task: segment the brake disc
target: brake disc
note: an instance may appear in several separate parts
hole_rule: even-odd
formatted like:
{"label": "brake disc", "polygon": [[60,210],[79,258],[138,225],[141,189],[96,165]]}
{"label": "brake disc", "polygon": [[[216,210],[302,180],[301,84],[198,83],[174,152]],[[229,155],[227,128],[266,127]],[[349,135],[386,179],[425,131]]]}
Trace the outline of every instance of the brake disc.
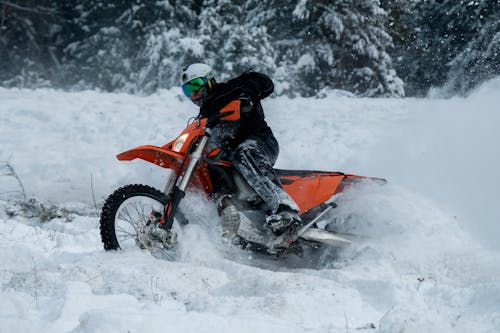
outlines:
{"label": "brake disc", "polygon": [[[150,217],[141,219],[138,223],[137,228],[137,234],[136,243],[140,248],[148,250],[156,257],[172,260],[174,253],[174,249],[177,244],[177,234],[171,230],[165,230],[159,226],[159,219],[151,215]],[[155,219],[152,221],[152,217]]]}

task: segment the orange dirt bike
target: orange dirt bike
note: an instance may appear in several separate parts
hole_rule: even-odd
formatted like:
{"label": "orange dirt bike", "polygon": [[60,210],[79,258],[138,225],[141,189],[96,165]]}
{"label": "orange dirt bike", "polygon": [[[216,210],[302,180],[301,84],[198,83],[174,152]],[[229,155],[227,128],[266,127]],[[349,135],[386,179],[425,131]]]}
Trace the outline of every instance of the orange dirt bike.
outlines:
{"label": "orange dirt bike", "polygon": [[[200,190],[217,202],[218,212],[220,216],[223,236],[253,250],[262,250],[274,254],[282,254],[288,250],[299,253],[307,247],[317,248],[323,245],[338,247],[350,244],[349,240],[325,229],[323,218],[337,206],[331,198],[343,191],[346,186],[364,179],[386,182],[379,178],[371,178],[337,172],[290,170],[275,169],[284,188],[299,206],[303,225],[291,231],[277,235],[264,225],[266,215],[261,207],[263,202],[229,161],[215,161],[205,158],[206,145],[211,132],[206,119],[198,119],[190,124],[177,138],[161,147],[147,145],[138,147],[117,155],[118,160],[129,161],[138,158],[172,170],[170,177],[163,191],[144,185],[133,184],[121,187],[108,197],[102,209],[100,220],[100,231],[105,250],[114,250],[131,246],[137,246],[170,259],[177,243],[177,234],[182,226],[188,223],[187,219],[179,206],[188,189]],[[235,113],[239,113],[239,101],[233,101],[221,111],[221,120],[229,119]]]}

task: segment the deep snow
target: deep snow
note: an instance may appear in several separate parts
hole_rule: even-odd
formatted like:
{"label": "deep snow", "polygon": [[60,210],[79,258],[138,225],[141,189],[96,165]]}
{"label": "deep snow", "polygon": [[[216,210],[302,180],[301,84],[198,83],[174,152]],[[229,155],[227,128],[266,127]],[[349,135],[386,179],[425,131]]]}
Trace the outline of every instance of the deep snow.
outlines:
{"label": "deep snow", "polygon": [[116,153],[141,144],[163,145],[181,131],[189,117],[196,115],[195,108],[174,90],[147,97],[93,92],[68,93],[49,90],[0,89],[0,160],[12,165],[30,196],[78,212],[42,224],[15,204],[17,184],[11,177],[0,176],[0,275],[0,332],[149,332],[166,329],[170,331],[227,332],[280,331],[295,332],[500,332],[499,247],[495,241],[499,233],[498,195],[500,160],[497,131],[500,79],[490,81],[467,98],[441,99],[354,99],[332,92],[324,99],[278,98],[265,101],[266,116],[282,146],[277,166],[283,168],[334,170],[388,178],[387,186],[368,184],[352,189],[338,198],[339,207],[332,225],[338,230],[354,234],[354,245],[342,251],[325,251],[310,259],[291,258],[281,263],[224,244],[218,236],[215,208],[201,197],[190,197],[186,200],[193,223],[184,230],[177,262],[162,261],[137,249],[115,254],[102,251],[93,204],[92,187],[98,204],[117,186],[140,181],[161,188],[168,172],[142,162],[123,163],[115,160]]}

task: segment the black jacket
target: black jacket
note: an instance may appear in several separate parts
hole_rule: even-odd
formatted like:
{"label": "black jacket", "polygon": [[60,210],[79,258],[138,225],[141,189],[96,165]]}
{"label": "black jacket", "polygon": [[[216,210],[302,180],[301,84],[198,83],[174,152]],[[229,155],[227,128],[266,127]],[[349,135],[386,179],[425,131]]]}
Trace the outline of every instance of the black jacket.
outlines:
{"label": "black jacket", "polygon": [[217,115],[221,109],[234,100],[241,100],[240,118],[237,124],[222,124],[216,127],[232,127],[232,133],[226,133],[224,140],[216,140],[228,148],[233,148],[252,134],[259,134],[272,133],[266,122],[262,106],[260,101],[271,94],[274,90],[274,85],[271,79],[267,76],[263,74],[255,72],[247,72],[224,83],[216,83],[206,98],[200,109],[200,117],[206,118],[210,118]]}

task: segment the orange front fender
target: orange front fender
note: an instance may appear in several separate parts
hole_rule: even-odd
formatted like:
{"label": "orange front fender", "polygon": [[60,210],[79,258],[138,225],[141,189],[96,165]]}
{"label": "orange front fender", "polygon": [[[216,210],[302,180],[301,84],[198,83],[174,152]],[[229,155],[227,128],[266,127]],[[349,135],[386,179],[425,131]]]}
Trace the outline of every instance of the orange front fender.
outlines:
{"label": "orange front fender", "polygon": [[117,155],[117,159],[123,161],[130,161],[138,158],[157,165],[164,168],[172,169],[178,172],[184,158],[184,155],[170,150],[155,146],[148,145],[144,145],[124,152]]}
{"label": "orange front fender", "polygon": [[[174,170],[177,174],[179,172],[185,155],[165,148],[167,145],[161,147],[145,145],[130,150],[117,155],[118,160],[125,161],[130,161],[138,158],[157,165],[161,167]],[[193,178],[189,184],[190,188],[198,188],[208,194],[213,190],[213,186],[209,177],[209,173],[206,166],[203,162],[197,169]]]}

